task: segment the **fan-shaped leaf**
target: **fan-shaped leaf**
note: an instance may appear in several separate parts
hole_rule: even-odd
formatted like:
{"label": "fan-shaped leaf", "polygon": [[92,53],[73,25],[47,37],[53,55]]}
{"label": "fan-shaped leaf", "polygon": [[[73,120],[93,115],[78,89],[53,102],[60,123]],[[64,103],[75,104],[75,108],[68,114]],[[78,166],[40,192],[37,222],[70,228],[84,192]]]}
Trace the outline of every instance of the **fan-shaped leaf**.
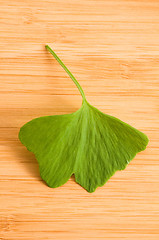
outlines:
{"label": "fan-shaped leaf", "polygon": [[20,129],[19,136],[22,143],[26,146],[28,150],[33,152],[38,160],[41,176],[49,186],[54,188],[62,185],[68,181],[73,173],[75,176],[75,180],[89,192],[93,192],[98,186],[102,186],[117,170],[123,170],[131,160],[135,157],[136,153],[144,150],[148,143],[148,139],[146,135],[127,124],[114,117],[103,113],[88,103],[81,87],[75,78],[52,50],[47,45],[46,47],[53,55],[70,76],[77,86],[83,98],[83,102],[81,108],[77,111],[71,114],[47,116],[34,119],[27,123]]}

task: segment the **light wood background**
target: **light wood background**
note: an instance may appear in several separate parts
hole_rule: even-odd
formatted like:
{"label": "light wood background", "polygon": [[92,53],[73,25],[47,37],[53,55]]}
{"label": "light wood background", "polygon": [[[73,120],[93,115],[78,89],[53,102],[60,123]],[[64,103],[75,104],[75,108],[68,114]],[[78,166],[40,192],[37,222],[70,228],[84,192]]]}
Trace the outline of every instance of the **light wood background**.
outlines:
{"label": "light wood background", "polygon": [[[159,240],[159,125],[159,1],[151,0],[132,1],[108,0],[13,0],[0,0],[0,140],[0,219],[0,240],[46,240],[66,240],[105,239],[114,240],[119,239],[134,240]],[[45,44],[49,44],[61,58],[79,81],[85,92],[89,102],[104,112],[113,115],[130,124],[147,134],[150,140],[148,147],[144,152],[139,153],[126,169],[115,174],[104,187],[97,189],[95,193],[88,193],[71,178],[65,185],[56,189],[52,189],[46,186],[39,176],[38,165],[33,154],[27,151],[18,139],[18,133],[21,126],[32,118],[47,115],[71,113],[79,108],[81,103],[81,98],[76,87],[53,57],[44,49]]]}

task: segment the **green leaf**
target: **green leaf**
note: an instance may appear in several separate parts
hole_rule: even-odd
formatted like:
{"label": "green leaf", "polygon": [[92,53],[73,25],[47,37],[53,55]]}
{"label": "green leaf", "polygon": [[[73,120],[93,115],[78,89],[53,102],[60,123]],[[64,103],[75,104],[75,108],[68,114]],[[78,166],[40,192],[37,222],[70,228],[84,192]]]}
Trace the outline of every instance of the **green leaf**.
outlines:
{"label": "green leaf", "polygon": [[89,192],[94,192],[97,187],[104,185],[109,178],[118,170],[123,170],[127,165],[135,156],[139,152],[144,150],[148,143],[148,139],[146,135],[129,125],[114,117],[103,113],[88,103],[81,87],[75,78],[49,46],[45,46],[70,76],[78,88],[82,96],[83,100],[81,108],[75,112],[71,114],[48,116],[41,117],[34,119],[27,123],[20,129],[19,136],[20,141],[26,146],[28,150],[34,153],[38,162],[41,176],[48,186],[53,188],[61,186],[68,181],[73,173],[76,181]]}

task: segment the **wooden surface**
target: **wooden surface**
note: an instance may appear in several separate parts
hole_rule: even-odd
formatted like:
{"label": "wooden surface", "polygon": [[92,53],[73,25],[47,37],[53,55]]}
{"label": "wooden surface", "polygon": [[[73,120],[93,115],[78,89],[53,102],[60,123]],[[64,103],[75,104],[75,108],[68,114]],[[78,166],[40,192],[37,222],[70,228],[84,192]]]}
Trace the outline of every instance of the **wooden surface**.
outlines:
{"label": "wooden surface", "polygon": [[[43,240],[47,239],[52,240],[79,240],[89,239],[96,240],[100,239],[155,240],[159,239],[159,131],[159,1],[144,0],[140,1],[76,0],[30,0],[24,1],[0,0],[0,140],[0,219],[0,240]],[[113,115],[130,124],[147,134],[150,140],[148,147],[144,152],[139,153],[126,169],[115,174],[104,187],[97,189],[95,193],[88,193],[74,181],[73,177],[63,186],[56,189],[48,188],[40,177],[36,160],[33,154],[27,151],[18,139],[19,128],[25,123],[33,118],[46,115],[70,113],[77,110],[81,103],[81,98],[74,84],[54,59],[44,48],[44,44],[49,44],[61,58],[79,81],[85,92],[89,102],[104,112]]]}

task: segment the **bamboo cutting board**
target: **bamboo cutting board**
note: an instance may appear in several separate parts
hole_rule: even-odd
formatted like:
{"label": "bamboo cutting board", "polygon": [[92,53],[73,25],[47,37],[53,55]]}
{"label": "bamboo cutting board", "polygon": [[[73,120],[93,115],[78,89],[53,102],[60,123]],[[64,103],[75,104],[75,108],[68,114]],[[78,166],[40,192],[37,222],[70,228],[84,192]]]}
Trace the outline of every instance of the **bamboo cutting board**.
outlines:
{"label": "bamboo cutting board", "polygon": [[[0,156],[0,240],[46,240],[74,240],[97,239],[155,240],[159,239],[159,143],[159,35],[159,1],[151,0],[134,1],[106,0],[26,0],[0,0]],[[71,113],[77,110],[81,104],[81,97],[74,84],[55,60],[44,48],[45,44],[49,44],[79,81],[83,88],[90,103],[105,113],[115,116],[147,134],[150,140],[148,147],[144,152],[139,153],[124,171],[117,172],[103,187],[90,194],[75,182],[73,176],[64,186],[54,189],[47,187],[40,177],[36,160],[33,154],[27,151],[18,139],[18,133],[21,126],[33,118],[48,115]]]}

